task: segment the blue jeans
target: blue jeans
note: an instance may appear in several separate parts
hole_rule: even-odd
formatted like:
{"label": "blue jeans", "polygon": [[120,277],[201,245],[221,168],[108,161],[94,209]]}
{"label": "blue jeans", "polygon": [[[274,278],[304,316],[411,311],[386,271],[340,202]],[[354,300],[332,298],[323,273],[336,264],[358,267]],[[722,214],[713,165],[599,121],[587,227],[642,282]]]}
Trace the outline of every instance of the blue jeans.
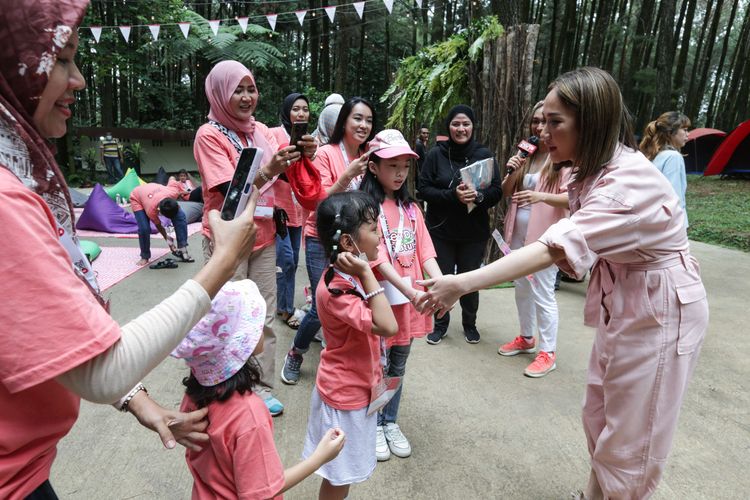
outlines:
{"label": "blue jeans", "polygon": [[[405,373],[406,362],[410,353],[411,347],[411,343],[408,345],[394,345],[387,351],[386,356],[387,362],[386,373],[388,377],[403,377]],[[396,423],[403,386],[403,378],[402,384],[389,402],[380,411],[378,415],[378,425],[384,425],[387,423]]]}
{"label": "blue jeans", "polygon": [[[138,210],[133,212],[138,228],[138,232],[140,252],[141,258],[147,260],[151,258],[150,246],[151,228],[150,221],[144,210]],[[178,248],[183,248],[187,247],[187,220],[184,211],[180,208],[174,218],[171,219],[175,229],[175,234]]]}
{"label": "blue jeans", "polygon": [[110,157],[104,156],[104,161],[110,183],[114,183],[122,179],[123,175],[120,159],[117,157]]}
{"label": "blue jeans", "polygon": [[276,274],[277,288],[277,310],[292,314],[295,312],[294,301],[296,272],[298,265],[302,231],[303,227],[287,227],[288,233],[286,237],[282,239],[279,235],[276,235],[276,266],[282,270]]}
{"label": "blue jeans", "polygon": [[312,300],[312,304],[311,308],[304,317],[296,334],[293,343],[293,348],[298,352],[302,354],[308,351],[311,342],[321,325],[317,312],[316,305],[316,291],[319,282],[328,265],[328,260],[322,245],[319,239],[314,237],[305,237],[306,249],[305,253],[307,270],[311,286]]}

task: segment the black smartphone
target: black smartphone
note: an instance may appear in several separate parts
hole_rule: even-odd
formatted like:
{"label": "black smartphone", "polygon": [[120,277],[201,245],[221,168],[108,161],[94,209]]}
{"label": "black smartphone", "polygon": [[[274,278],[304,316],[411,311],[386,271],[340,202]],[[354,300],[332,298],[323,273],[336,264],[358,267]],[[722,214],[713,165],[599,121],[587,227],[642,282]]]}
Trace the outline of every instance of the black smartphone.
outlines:
{"label": "black smartphone", "polygon": [[290,136],[290,144],[295,146],[297,152],[304,153],[303,148],[296,144],[301,138],[308,133],[308,122],[296,122],[292,124]]}
{"label": "black smartphone", "polygon": [[241,154],[221,210],[221,217],[225,220],[231,220],[235,218],[237,214],[242,212],[245,208],[252,192],[253,184],[259,168],[263,154],[263,150],[259,148],[243,148]]}

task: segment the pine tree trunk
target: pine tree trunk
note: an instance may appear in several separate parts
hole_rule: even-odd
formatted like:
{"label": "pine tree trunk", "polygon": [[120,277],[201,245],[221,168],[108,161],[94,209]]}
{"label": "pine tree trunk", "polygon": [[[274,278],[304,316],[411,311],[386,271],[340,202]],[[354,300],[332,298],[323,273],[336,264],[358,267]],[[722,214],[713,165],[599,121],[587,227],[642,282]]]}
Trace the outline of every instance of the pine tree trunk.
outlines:
{"label": "pine tree trunk", "polygon": [[708,109],[706,122],[709,124],[713,123],[714,117],[715,104],[719,89],[725,82],[723,71],[730,38],[730,31],[734,21],[739,1],[735,0],[733,3],[723,41],[721,53],[716,72],[716,77],[713,85]]}
{"label": "pine tree trunk", "polygon": [[680,46],[680,50],[676,65],[673,82],[673,87],[677,90],[685,91],[685,85],[684,78],[688,54],[690,46],[691,36],[695,13],[697,0],[686,0],[688,5],[682,40]]}
{"label": "pine tree trunk", "polygon": [[673,109],[672,94],[671,62],[674,55],[674,48],[672,44],[674,40],[672,26],[675,13],[675,0],[662,0],[659,9],[659,16],[658,39],[656,47],[656,65],[657,71],[655,105],[655,111],[660,113],[669,109]]}

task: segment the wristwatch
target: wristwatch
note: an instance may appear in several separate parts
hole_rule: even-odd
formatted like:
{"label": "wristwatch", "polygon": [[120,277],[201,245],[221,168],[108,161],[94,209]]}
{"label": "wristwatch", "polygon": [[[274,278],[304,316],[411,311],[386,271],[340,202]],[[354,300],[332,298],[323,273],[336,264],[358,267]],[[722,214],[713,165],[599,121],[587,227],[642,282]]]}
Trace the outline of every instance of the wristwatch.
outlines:
{"label": "wristwatch", "polygon": [[477,196],[476,194],[475,202],[480,203],[482,203],[484,196],[482,192],[481,191],[477,191]]}

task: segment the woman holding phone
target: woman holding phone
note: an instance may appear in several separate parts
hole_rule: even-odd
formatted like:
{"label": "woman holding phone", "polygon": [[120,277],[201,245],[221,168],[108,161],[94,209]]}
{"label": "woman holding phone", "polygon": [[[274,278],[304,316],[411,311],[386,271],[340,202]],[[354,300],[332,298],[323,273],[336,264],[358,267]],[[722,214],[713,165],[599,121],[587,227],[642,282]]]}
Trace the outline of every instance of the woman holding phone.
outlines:
{"label": "woman holding phone", "polygon": [[[306,214],[294,195],[290,185],[285,179],[279,179],[274,185],[276,233],[276,265],[281,271],[277,273],[277,317],[293,330],[299,329],[300,321],[295,315],[294,297],[295,291],[295,278],[298,265],[301,241],[302,229]],[[292,139],[306,135],[310,116],[308,98],[301,93],[291,93],[284,99],[280,112],[281,125],[270,130],[279,145],[283,147],[292,143]]]}
{"label": "woman holding phone", "polygon": [[[328,195],[339,192],[358,189],[367,165],[366,144],[375,136],[375,110],[370,102],[360,97],[353,97],[344,104],[340,112],[329,144],[321,147],[318,151],[314,163],[320,173],[323,188]],[[321,276],[328,266],[328,259],[316,231],[316,216],[313,211],[308,217],[305,226],[305,253],[308,274],[313,295],[312,307],[304,317],[298,330],[290,350],[286,356],[281,375],[282,381],[287,384],[296,384],[299,379],[303,355],[308,350],[313,338],[321,326],[316,307],[315,292]]]}
{"label": "woman holding phone", "polygon": [[[276,270],[275,225],[273,220],[274,192],[273,185],[279,175],[301,156],[294,145],[279,149],[278,142],[267,126],[257,121],[253,115],[258,104],[259,94],[254,77],[248,68],[236,61],[222,61],[213,67],[206,79],[205,89],[210,108],[207,122],[198,129],[194,144],[194,154],[203,182],[204,210],[203,235],[203,250],[206,261],[210,260],[213,250],[210,239],[211,233],[205,214],[212,209],[220,209],[232,178],[242,149],[250,147],[263,149],[263,160],[254,185],[260,192],[256,214],[257,235],[255,245],[249,258],[238,267],[233,279],[250,279],[257,284],[266,302],[266,320],[264,330],[264,351],[258,357],[263,373],[258,392],[273,416],[283,413],[283,404],[272,394],[275,369],[276,337],[273,328],[274,312],[276,308]],[[317,147],[312,137],[307,134],[299,144],[308,158],[314,156]]]}

